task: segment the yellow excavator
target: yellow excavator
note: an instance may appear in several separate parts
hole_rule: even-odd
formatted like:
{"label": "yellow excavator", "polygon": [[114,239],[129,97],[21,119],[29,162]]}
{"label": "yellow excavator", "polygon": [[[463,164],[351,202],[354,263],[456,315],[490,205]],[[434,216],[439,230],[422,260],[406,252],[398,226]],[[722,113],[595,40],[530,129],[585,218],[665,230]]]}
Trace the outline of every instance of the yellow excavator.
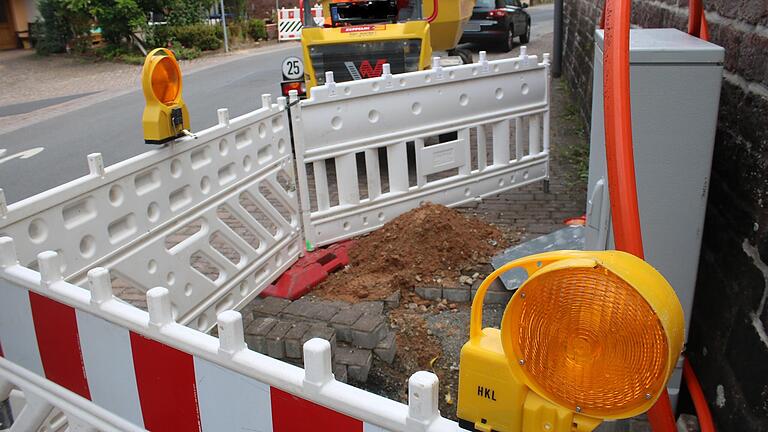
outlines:
{"label": "yellow excavator", "polygon": [[325,84],[326,72],[332,71],[335,83],[380,76],[383,72],[383,65],[388,63],[392,74],[428,69],[431,65],[433,53],[437,51],[443,52],[443,64],[457,64],[473,62],[470,51],[457,48],[465,24],[471,16],[475,0],[322,0],[323,17],[322,22],[313,18],[309,1],[303,2],[302,6],[305,25],[301,34],[303,59],[289,58],[283,61],[283,71],[282,94],[287,95],[290,90],[296,90],[301,97],[305,97],[313,86]]}

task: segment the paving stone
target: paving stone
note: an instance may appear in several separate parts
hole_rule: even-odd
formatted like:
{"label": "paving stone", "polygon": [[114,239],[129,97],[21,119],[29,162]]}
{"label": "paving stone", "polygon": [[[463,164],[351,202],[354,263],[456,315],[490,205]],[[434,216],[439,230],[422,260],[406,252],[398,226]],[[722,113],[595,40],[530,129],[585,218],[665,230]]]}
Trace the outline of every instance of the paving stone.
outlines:
{"label": "paving stone", "polygon": [[274,358],[281,358],[285,357],[285,350],[284,341],[286,333],[293,327],[293,323],[286,321],[280,321],[270,330],[266,337],[266,347],[267,355]]}
{"label": "paving stone", "polygon": [[392,330],[374,349],[374,353],[381,359],[389,364],[393,363],[397,349],[396,342],[396,333]]}
{"label": "paving stone", "polygon": [[471,291],[469,287],[464,287],[460,288],[443,288],[442,293],[442,297],[450,302],[468,302],[470,299],[470,291]]}
{"label": "paving stone", "polygon": [[254,316],[252,310],[247,307],[240,310],[240,312],[242,317],[243,327],[245,329],[249,327],[252,324],[256,317]]}
{"label": "paving stone", "polygon": [[334,364],[333,369],[333,373],[336,380],[342,382],[346,383],[348,380],[348,375],[347,366],[342,364]]}
{"label": "paving stone", "polygon": [[317,302],[319,303],[314,303],[315,307],[312,311],[312,318],[320,321],[327,322],[331,320],[339,311],[339,307],[334,304],[330,302]]}
{"label": "paving stone", "polygon": [[297,318],[301,318],[305,319],[313,317],[314,310],[316,309],[316,305],[307,297],[302,297],[292,302],[286,307],[282,311],[281,316],[287,316]]}
{"label": "paving stone", "polygon": [[332,355],[335,355],[337,347],[336,331],[332,328],[325,324],[319,323],[311,324],[309,328],[302,338],[302,346],[307,341],[313,338],[320,338],[329,341],[332,351]]}
{"label": "paving stone", "polygon": [[654,432],[649,422],[641,420],[631,419],[629,423],[629,432]]}
{"label": "paving stone", "polygon": [[253,321],[249,326],[245,328],[245,335],[257,335],[266,336],[266,335],[278,321],[276,318],[270,317],[260,317],[253,320]]}
{"label": "paving stone", "polygon": [[438,300],[442,299],[442,287],[415,287],[416,294],[425,299],[430,300]]}
{"label": "paving stone", "polygon": [[363,348],[371,349],[375,348],[382,339],[386,336],[387,328],[383,315],[373,315],[365,314],[351,327],[352,337],[352,341],[354,345]]}
{"label": "paving stone", "polygon": [[303,337],[310,327],[309,323],[301,322],[297,322],[293,326],[285,335],[285,356],[289,358],[298,359],[303,358]]}
{"label": "paving stone", "polygon": [[502,291],[504,292],[492,291],[489,289],[486,293],[484,301],[485,304],[495,304],[504,305],[508,303],[511,298],[513,294],[512,292]]}
{"label": "paving stone", "polygon": [[291,304],[291,300],[274,297],[267,297],[263,298],[256,298],[252,304],[252,313],[256,316],[272,316],[270,317],[278,316],[285,308]]}
{"label": "paving stone", "polygon": [[269,332],[277,323],[277,319],[269,317],[261,317],[255,319],[245,330],[245,337],[246,343],[251,350],[265,354],[267,353],[266,344],[266,336]]}
{"label": "paving stone", "polygon": [[401,295],[399,290],[397,290],[394,292],[386,298],[384,300],[384,304],[386,309],[389,310],[399,307]]}
{"label": "paving stone", "polygon": [[347,342],[352,342],[351,326],[362,316],[363,311],[358,308],[350,308],[346,309],[343,309],[336,314],[330,321],[330,325],[336,330],[337,337],[340,341]]}
{"label": "paving stone", "polygon": [[351,308],[358,310],[365,314],[375,315],[382,314],[384,309],[384,301],[364,301],[352,305]]}
{"label": "paving stone", "polygon": [[510,292],[509,291],[504,285],[501,279],[502,278],[497,278],[492,282],[488,288],[488,291],[506,292]]}
{"label": "paving stone", "polygon": [[369,373],[372,362],[372,353],[370,350],[357,348],[338,348],[336,356],[336,361],[339,363],[347,366],[348,377],[353,380],[360,382],[365,382]]}
{"label": "paving stone", "polygon": [[[489,304],[506,304],[515,292],[506,289],[500,279],[496,279],[488,288],[484,299],[484,303]],[[480,284],[477,280],[471,289],[470,300],[473,301]]]}

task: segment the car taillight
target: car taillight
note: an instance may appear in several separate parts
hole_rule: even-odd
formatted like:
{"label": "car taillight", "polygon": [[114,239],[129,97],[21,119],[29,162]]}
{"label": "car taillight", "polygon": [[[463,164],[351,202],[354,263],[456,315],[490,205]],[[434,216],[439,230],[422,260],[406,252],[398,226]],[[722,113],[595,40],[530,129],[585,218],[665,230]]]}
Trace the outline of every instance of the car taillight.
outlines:
{"label": "car taillight", "polygon": [[501,9],[497,9],[495,10],[491,10],[489,13],[489,17],[496,18],[506,17],[507,13],[505,10]]}
{"label": "car taillight", "polygon": [[285,82],[281,83],[281,88],[283,96],[288,96],[291,90],[296,90],[299,96],[305,95],[306,91],[306,84],[302,81],[293,81],[291,82]]}

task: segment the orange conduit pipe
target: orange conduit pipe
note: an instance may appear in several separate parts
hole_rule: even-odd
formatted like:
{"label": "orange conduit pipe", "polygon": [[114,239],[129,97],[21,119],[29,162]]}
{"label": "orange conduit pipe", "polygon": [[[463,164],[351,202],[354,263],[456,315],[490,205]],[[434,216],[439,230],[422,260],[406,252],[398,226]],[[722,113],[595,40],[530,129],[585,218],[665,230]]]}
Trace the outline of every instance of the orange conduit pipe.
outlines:
{"label": "orange conduit pipe", "polygon": [[629,65],[630,0],[607,0],[606,5],[606,15],[604,62],[604,112],[607,167],[616,248],[643,259],[644,255],[639,216],[636,185],[632,137]]}
{"label": "orange conduit pipe", "polygon": [[[616,248],[644,259],[642,238],[639,216],[632,138],[631,111],[629,73],[629,52],[630,0],[606,0],[600,25],[605,31],[604,76],[604,113],[607,167]],[[676,427],[669,397],[666,388],[648,413],[648,417],[654,432],[676,432]],[[689,19],[689,34],[708,40],[708,28],[702,8],[701,0],[691,0],[691,15]],[[714,432],[711,416],[699,386],[697,413],[702,424],[703,431]],[[688,363],[688,376],[695,380],[695,374]]]}
{"label": "orange conduit pipe", "polygon": [[685,380],[696,411],[700,426],[701,432],[715,432],[714,422],[704,394],[690,362],[688,358],[684,358],[683,371],[683,375]]}
{"label": "orange conduit pipe", "polygon": [[[709,40],[708,26],[704,12],[702,0],[689,0],[689,10],[688,33],[701,39],[707,41]],[[607,1],[603,5],[602,13],[599,20],[598,28],[603,29],[605,28],[605,16]]]}
{"label": "orange conduit pipe", "polygon": [[[630,0],[606,0],[605,14],[604,79],[604,112],[607,170],[616,249],[630,253],[644,259],[637,195],[632,138],[629,68],[629,56]],[[648,413],[649,421],[654,432],[676,432],[676,427],[668,394],[666,388]]]}

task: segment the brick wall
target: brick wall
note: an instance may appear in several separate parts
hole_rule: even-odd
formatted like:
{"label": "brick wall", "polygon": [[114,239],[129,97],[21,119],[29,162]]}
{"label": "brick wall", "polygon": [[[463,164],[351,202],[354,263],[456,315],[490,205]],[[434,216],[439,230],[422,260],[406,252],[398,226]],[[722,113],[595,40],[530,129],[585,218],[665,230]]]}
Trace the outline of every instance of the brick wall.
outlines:
{"label": "brick wall", "polygon": [[249,18],[270,18],[272,13],[276,9],[276,5],[279,4],[279,7],[288,9],[298,7],[299,3],[299,0],[280,0],[277,2],[274,0],[247,0],[247,9]]}
{"label": "brick wall", "polygon": [[[768,154],[768,2],[764,0],[704,0],[712,41],[727,50],[705,231],[688,350],[713,412],[719,431],[768,431],[768,307],[765,302],[768,291]],[[565,29],[563,70],[583,117],[588,123],[590,118],[593,46],[593,30],[600,16],[603,0],[569,0],[564,2],[564,21]],[[638,0],[633,2],[632,23],[641,27],[674,27],[683,30],[687,27],[688,0]]]}

